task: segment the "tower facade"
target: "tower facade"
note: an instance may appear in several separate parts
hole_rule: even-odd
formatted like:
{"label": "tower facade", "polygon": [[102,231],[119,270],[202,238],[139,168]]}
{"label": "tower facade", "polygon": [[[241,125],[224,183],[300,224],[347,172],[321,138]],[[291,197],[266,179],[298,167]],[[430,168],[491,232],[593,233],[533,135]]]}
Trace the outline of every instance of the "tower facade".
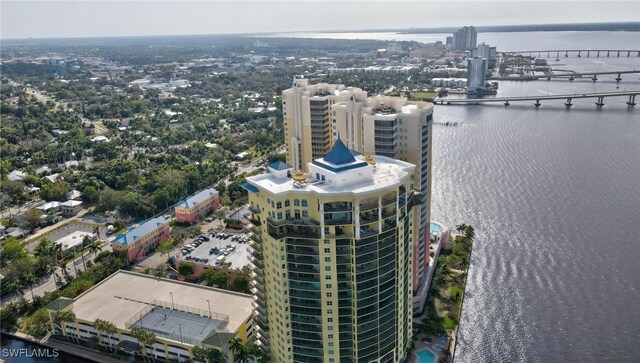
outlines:
{"label": "tower facade", "polygon": [[282,91],[283,117],[287,150],[287,162],[297,170],[304,170],[306,164],[312,160],[324,157],[330,149],[333,142],[331,128],[330,107],[337,102],[346,101],[349,93],[359,93],[364,91],[357,88],[348,88],[343,85],[322,83],[309,85],[308,80],[295,78],[291,88]]}
{"label": "tower facade", "polygon": [[468,59],[467,72],[467,92],[480,92],[485,89],[486,81],[486,77],[487,59],[485,58],[476,57]]}
{"label": "tower facade", "polygon": [[429,231],[431,191],[431,142],[433,111],[433,104],[425,102],[409,103],[406,98],[398,97],[379,96],[363,98],[354,94],[347,102],[337,103],[332,108],[334,135],[340,135],[348,147],[366,155],[381,155],[405,161],[415,165],[414,173],[415,187],[420,193],[421,205],[414,215],[413,228],[415,238],[413,249],[414,266],[413,270],[414,308],[415,315],[422,313],[428,290],[427,274],[428,275],[430,235]]}
{"label": "tower facade", "polygon": [[406,356],[412,333],[412,285],[413,207],[421,202],[419,193],[414,194],[414,165],[383,156],[362,156],[348,149],[338,137],[333,147],[325,157],[314,160],[307,165],[308,175],[283,165],[270,166],[269,173],[248,178],[245,187],[249,192],[252,241],[249,248],[253,267],[253,288],[256,299],[255,322],[260,344],[268,350],[273,362],[396,362]]}
{"label": "tower facade", "polygon": [[[285,122],[285,133],[288,140],[287,147],[287,159],[293,166],[295,170],[306,170],[305,166],[314,160],[312,152],[304,145],[311,141],[304,141],[301,146],[297,140],[312,140],[311,134],[327,139],[325,130],[329,130],[330,147],[339,136],[348,148],[367,155],[382,155],[415,164],[414,175],[421,200],[420,211],[415,213],[412,227],[415,235],[413,256],[414,260],[413,277],[414,299],[414,314],[421,314],[428,291],[428,277],[430,233],[429,229],[431,192],[431,141],[433,110],[433,104],[425,102],[408,102],[406,98],[382,96],[368,97],[367,92],[357,88],[334,84],[309,85],[306,79],[297,79],[293,88],[283,91],[283,110]],[[329,105],[328,127],[323,126],[323,133],[314,133],[312,128],[302,127],[303,133],[301,139],[290,133],[296,125],[306,125],[306,115],[311,114],[311,100],[327,97]],[[324,90],[335,90],[332,96],[321,96]]]}

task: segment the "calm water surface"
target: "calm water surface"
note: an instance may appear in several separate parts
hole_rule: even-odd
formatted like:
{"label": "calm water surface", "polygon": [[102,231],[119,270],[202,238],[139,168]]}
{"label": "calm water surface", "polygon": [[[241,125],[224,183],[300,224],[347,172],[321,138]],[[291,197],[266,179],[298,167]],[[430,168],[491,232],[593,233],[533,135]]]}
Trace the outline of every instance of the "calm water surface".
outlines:
{"label": "calm water surface", "polygon": [[[640,108],[628,109],[625,98],[609,98],[601,110],[597,110],[592,99],[580,100],[568,111],[561,101],[547,101],[538,110],[530,103],[513,104],[507,108],[500,104],[476,106],[435,106],[436,121],[459,121],[458,127],[434,126],[432,217],[450,226],[464,221],[476,227],[477,235],[462,316],[455,362],[640,362],[640,281]],[[499,95],[567,94],[630,89],[640,90],[638,75],[632,75],[618,84],[611,76],[602,76],[600,81],[582,80],[570,81],[500,82]],[[639,58],[570,58],[557,61],[549,59],[554,67],[598,71],[640,68]]]}

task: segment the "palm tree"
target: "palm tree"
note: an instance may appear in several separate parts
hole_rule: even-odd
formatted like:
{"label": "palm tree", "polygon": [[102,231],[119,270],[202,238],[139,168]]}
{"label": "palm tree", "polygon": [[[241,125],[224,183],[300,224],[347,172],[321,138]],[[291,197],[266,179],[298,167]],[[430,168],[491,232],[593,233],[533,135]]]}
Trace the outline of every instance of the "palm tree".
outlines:
{"label": "palm tree", "polygon": [[155,341],[155,337],[153,333],[147,331],[139,327],[133,327],[131,330],[131,335],[137,339],[145,359],[146,361],[147,355],[147,344],[151,344]]}
{"label": "palm tree", "polygon": [[102,333],[105,321],[100,319],[96,319],[94,322],[93,326],[96,331],[97,336],[99,345],[101,346],[103,345],[102,340]]}
{"label": "palm tree", "polygon": [[239,338],[235,337],[229,342],[229,346],[234,358],[234,362],[239,363],[248,363],[248,353],[246,347],[242,343],[242,342]]}
{"label": "palm tree", "polygon": [[67,336],[66,327],[66,323],[68,322],[75,321],[76,317],[75,313],[69,310],[64,310],[59,312],[58,312],[56,316],[57,321],[60,323],[63,333],[64,336]]}
{"label": "palm tree", "polygon": [[112,350],[114,349],[113,347],[112,338],[113,334],[117,333],[117,330],[116,325],[108,321],[105,321],[103,327],[103,331],[108,334],[109,341],[109,345]]}
{"label": "palm tree", "polygon": [[71,277],[68,272],[66,268],[67,266],[67,262],[63,260],[61,260],[58,262],[58,266],[62,271],[63,275],[64,275],[67,282],[71,281]]}
{"label": "palm tree", "polygon": [[461,224],[457,225],[456,229],[459,233],[463,233],[467,228],[467,225],[463,223],[464,224]]}
{"label": "palm tree", "polygon": [[98,251],[102,251],[102,246],[100,241],[93,241],[93,242],[89,244],[88,249],[90,254],[94,254],[94,259],[96,256]]}
{"label": "palm tree", "polygon": [[226,363],[228,360],[227,354],[219,350],[212,348],[210,348],[207,353],[207,359],[209,363]]}
{"label": "palm tree", "polygon": [[194,361],[202,362],[206,362],[207,352],[206,348],[205,348],[201,346],[194,346],[191,351],[192,356]]}
{"label": "palm tree", "polygon": [[100,239],[100,230],[99,225],[95,225],[93,229],[93,233],[96,235],[97,239]]}
{"label": "palm tree", "polygon": [[89,245],[93,242],[91,238],[87,235],[86,234],[83,238],[82,244],[81,247],[81,255],[84,268],[85,272],[87,268],[84,257],[84,248]]}
{"label": "palm tree", "polygon": [[8,284],[8,290],[16,294],[21,299],[24,293],[23,289],[24,287],[22,283],[18,280],[17,279]]}
{"label": "palm tree", "polygon": [[32,273],[28,273],[25,277],[25,283],[29,286],[31,293],[32,297],[32,301],[36,299],[35,298],[33,291],[33,286],[38,280],[34,274]]}

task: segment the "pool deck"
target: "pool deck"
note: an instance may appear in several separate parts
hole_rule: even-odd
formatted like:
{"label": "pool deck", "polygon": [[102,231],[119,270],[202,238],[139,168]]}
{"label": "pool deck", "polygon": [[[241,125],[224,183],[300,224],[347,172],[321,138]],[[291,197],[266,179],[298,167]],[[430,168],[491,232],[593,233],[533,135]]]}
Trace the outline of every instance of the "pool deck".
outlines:
{"label": "pool deck", "polygon": [[438,344],[444,347],[444,343],[440,343],[440,336],[434,335],[429,336],[432,340],[432,343],[426,343],[421,340],[426,337],[428,337],[423,334],[419,334],[417,339],[415,345],[413,352],[410,357],[408,363],[418,363],[416,352],[426,348],[436,355],[436,362],[439,362],[444,356],[442,352],[435,349],[434,345]]}

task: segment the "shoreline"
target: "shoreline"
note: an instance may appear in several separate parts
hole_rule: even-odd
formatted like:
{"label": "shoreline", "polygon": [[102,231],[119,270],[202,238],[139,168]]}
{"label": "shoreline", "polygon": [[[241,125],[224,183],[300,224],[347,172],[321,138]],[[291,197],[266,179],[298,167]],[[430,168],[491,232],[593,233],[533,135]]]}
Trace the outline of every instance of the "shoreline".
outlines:
{"label": "shoreline", "polygon": [[427,349],[433,357],[433,362],[454,362],[457,345],[458,332],[463,310],[473,245],[474,230],[471,226],[462,225],[465,230],[465,234],[457,233],[447,229],[440,233],[438,243],[445,253],[435,254],[434,272],[424,312],[420,318],[421,322],[414,325],[415,333],[414,347],[408,359],[408,363],[421,363],[419,352]]}

